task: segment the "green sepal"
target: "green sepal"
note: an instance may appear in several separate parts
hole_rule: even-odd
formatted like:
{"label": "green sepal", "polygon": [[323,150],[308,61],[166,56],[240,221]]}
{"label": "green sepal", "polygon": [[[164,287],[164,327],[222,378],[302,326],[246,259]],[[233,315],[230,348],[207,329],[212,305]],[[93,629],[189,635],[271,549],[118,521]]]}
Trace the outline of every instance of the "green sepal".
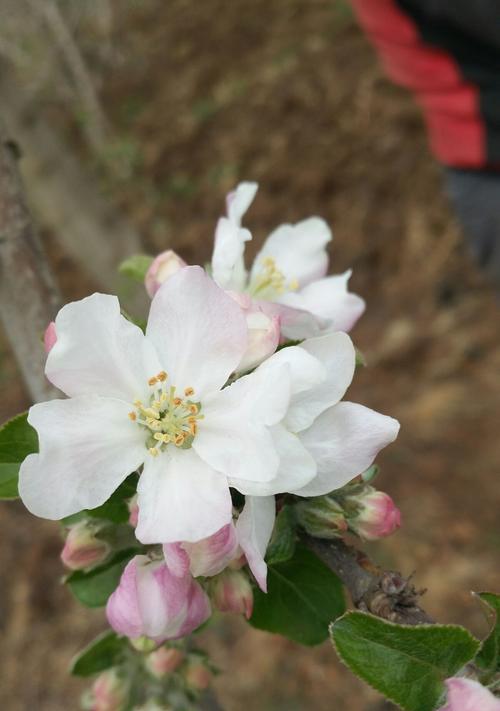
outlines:
{"label": "green sepal", "polygon": [[118,553],[101,565],[89,571],[75,571],[65,578],[65,582],[79,601],[86,606],[92,608],[105,606],[109,597],[117,587],[124,569],[133,556],[140,552],[139,548],[129,548]]}
{"label": "green sepal", "polygon": [[153,261],[153,257],[148,255],[138,254],[130,257],[121,262],[118,268],[119,273],[124,275],[138,282],[144,282],[145,277],[148,270]]}
{"label": "green sepal", "polygon": [[473,593],[481,603],[489,622],[491,623],[491,630],[489,634],[482,643],[479,651],[475,659],[475,664],[481,669],[482,673],[481,682],[488,683],[496,672],[500,670],[500,595],[488,592]]}

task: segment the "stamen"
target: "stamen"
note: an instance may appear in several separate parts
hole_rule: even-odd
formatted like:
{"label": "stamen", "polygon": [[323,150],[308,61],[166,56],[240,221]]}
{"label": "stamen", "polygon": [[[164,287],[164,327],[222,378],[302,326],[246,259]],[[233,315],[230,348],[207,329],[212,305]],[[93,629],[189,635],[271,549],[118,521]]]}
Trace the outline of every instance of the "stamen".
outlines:
{"label": "stamen", "polygon": [[190,396],[194,395],[195,390],[191,387],[187,387],[184,392],[186,397],[190,397]]}
{"label": "stamen", "polygon": [[158,381],[158,380],[157,376],[152,376],[148,381],[148,385],[151,386],[155,385]]}
{"label": "stamen", "polygon": [[158,381],[163,382],[169,377],[165,371],[161,371],[156,377],[157,377]]}
{"label": "stamen", "polygon": [[137,417],[136,413],[132,411],[128,413],[128,417],[133,421],[136,421]]}

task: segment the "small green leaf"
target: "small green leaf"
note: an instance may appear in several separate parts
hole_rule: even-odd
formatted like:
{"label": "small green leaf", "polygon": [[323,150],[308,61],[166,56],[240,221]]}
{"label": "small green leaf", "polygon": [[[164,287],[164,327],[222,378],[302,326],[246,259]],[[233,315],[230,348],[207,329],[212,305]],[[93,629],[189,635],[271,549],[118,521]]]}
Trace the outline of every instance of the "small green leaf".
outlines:
{"label": "small green leaf", "polygon": [[406,711],[434,711],[442,702],[445,691],[443,681],[452,676],[474,657],[479,647],[479,642],[464,627],[449,625],[432,625],[404,626],[385,621],[362,612],[348,612],[331,626],[331,637],[339,657],[355,674]]}
{"label": "small green leaf", "polygon": [[38,451],[38,439],[36,431],[27,421],[27,413],[23,413],[4,424],[0,429],[0,499],[10,499],[18,497],[18,475],[20,466],[25,457]]}
{"label": "small green leaf", "polygon": [[134,473],[127,478],[116,490],[104,504],[96,508],[87,511],[88,516],[95,518],[99,518],[108,520],[114,523],[124,523],[128,522],[130,513],[128,507],[127,501],[135,495],[137,486],[138,476]]}
{"label": "small green leaf", "polygon": [[123,651],[127,648],[128,644],[126,639],[118,636],[111,630],[100,635],[95,639],[72,660],[70,668],[70,673],[76,676],[86,677],[91,676],[118,664],[123,656]]}
{"label": "small green leaf", "polygon": [[139,254],[130,257],[121,263],[118,268],[118,272],[138,282],[143,282],[148,269],[153,260],[153,257],[146,255]]}
{"label": "small green leaf", "polygon": [[277,516],[272,536],[267,550],[266,559],[268,565],[272,565],[289,560],[293,556],[296,546],[295,519],[293,507],[286,504],[281,510]]}
{"label": "small green leaf", "polygon": [[475,662],[485,674],[485,678],[481,680],[485,682],[489,681],[489,677],[493,675],[496,671],[500,670],[500,595],[488,592],[474,593],[483,604],[483,607],[492,625],[490,633],[482,643],[481,648],[476,657]]}
{"label": "small green leaf", "polygon": [[89,571],[76,571],[70,574],[65,581],[77,599],[83,604],[89,607],[101,607],[105,605],[109,597],[117,587],[124,569],[128,562],[138,551],[135,549],[128,549],[118,553],[104,564]]}
{"label": "small green leaf", "polygon": [[328,625],[345,611],[345,601],[342,586],[335,574],[316,556],[299,543],[292,558],[284,562],[268,565],[268,594],[255,589],[253,615],[249,621],[254,627],[283,635],[304,645],[316,645],[328,638]]}

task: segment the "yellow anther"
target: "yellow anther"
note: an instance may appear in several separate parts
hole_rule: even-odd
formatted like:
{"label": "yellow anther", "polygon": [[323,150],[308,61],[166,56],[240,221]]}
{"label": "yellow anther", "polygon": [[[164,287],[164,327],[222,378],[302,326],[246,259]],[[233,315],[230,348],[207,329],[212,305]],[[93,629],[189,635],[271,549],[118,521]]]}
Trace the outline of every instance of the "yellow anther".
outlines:
{"label": "yellow anther", "polygon": [[149,448],[149,452],[151,456],[155,457],[158,456],[159,452],[154,446],[153,448]]}
{"label": "yellow anther", "polygon": [[184,392],[186,397],[190,397],[190,396],[194,395],[195,390],[191,387],[187,387]]}
{"label": "yellow anther", "polygon": [[185,435],[184,433],[180,433],[176,435],[174,439],[174,442],[176,446],[180,446],[184,443],[185,439]]}
{"label": "yellow anther", "polygon": [[160,418],[159,412],[151,407],[152,408],[146,408],[145,407],[144,412],[147,416],[156,420]]}
{"label": "yellow anther", "polygon": [[137,418],[137,416],[135,412],[132,411],[128,413],[128,418],[129,416],[130,420],[135,421]]}
{"label": "yellow anther", "polygon": [[165,371],[161,371],[156,377],[157,377],[158,381],[163,382],[169,377]]}
{"label": "yellow anther", "polygon": [[191,404],[188,409],[194,415],[196,415],[197,414],[199,410],[197,405],[195,404]]}
{"label": "yellow anther", "polygon": [[297,279],[295,278],[291,280],[290,279],[289,286],[288,284],[290,290],[294,291],[298,290],[299,287],[299,283]]}
{"label": "yellow anther", "polygon": [[148,381],[148,385],[151,386],[155,385],[158,381],[158,380],[157,376],[152,376]]}
{"label": "yellow anther", "polygon": [[178,397],[177,397],[173,399],[173,404],[176,406],[178,406],[182,404],[182,399]]}
{"label": "yellow anther", "polygon": [[134,404],[135,407],[140,408],[144,405],[143,404],[142,401],[138,400],[135,400],[133,404]]}
{"label": "yellow anther", "polygon": [[193,436],[195,436],[197,432],[197,426],[196,422],[190,422],[189,425],[190,431]]}

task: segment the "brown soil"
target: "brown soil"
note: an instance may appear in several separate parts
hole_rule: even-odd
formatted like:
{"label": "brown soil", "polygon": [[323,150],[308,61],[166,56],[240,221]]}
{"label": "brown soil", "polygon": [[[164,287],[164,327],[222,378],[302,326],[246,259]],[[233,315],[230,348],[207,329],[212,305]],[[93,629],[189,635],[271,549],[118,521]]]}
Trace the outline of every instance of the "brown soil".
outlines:
{"label": "brown soil", "polygon": [[[144,236],[145,250],[173,247],[188,261],[204,262],[210,254],[214,222],[221,211],[224,193],[240,179],[257,179],[262,189],[247,219],[258,241],[277,223],[320,213],[335,227],[332,269],[355,268],[351,287],[367,299],[369,309],[352,335],[370,364],[359,373],[348,397],[399,418],[402,425],[400,439],[382,455],[379,486],[391,493],[403,511],[404,527],[395,537],[369,547],[380,563],[416,573],[417,583],[428,588],[424,606],[438,621],[464,623],[480,634],[486,627],[469,591],[500,588],[500,574],[497,568],[500,449],[498,404],[500,400],[498,310],[493,294],[464,252],[458,230],[442,193],[440,172],[427,150],[421,119],[410,98],[385,80],[367,43],[343,2],[265,0],[199,3],[191,0],[116,3],[111,45],[115,53],[104,74],[100,95],[123,152],[135,155],[132,177],[105,186]],[[82,610],[59,583],[63,571],[58,559],[60,541],[57,525],[32,518],[19,503],[2,505],[0,562],[3,578],[1,589],[0,707],[9,711],[65,711],[76,708],[82,684],[66,675],[68,659],[104,626],[102,613]],[[354,679],[338,662],[328,643],[312,651],[249,628],[241,621],[225,619],[204,634],[204,641],[223,672],[215,686],[227,711],[329,710],[368,711],[377,708],[379,696]],[[0,346],[0,422],[26,406],[27,400],[4,342]],[[57,248],[53,235],[44,235],[68,299],[86,295],[89,280]],[[63,128],[79,139],[77,129],[63,112],[49,105]],[[98,53],[82,27],[82,42],[91,65]]]}

